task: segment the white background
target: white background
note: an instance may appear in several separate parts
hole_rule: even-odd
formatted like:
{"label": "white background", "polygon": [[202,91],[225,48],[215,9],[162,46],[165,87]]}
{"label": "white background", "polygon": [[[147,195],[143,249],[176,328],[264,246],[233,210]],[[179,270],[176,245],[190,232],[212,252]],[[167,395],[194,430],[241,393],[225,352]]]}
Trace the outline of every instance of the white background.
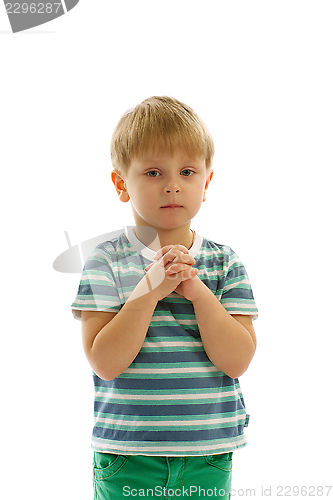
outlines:
{"label": "white background", "polygon": [[68,247],[63,231],[68,231],[72,244],[134,223],[129,205],[120,203],[110,179],[111,166],[109,148],[112,131],[123,112],[151,95],[171,95],[191,105],[209,126],[215,141],[214,177],[201,210],[191,226],[207,238],[231,246],[241,257],[249,274],[260,314],[255,324],[258,340],[257,354],[241,382],[250,418],[247,447],[234,453],[233,486],[239,498],[251,487],[262,498],[262,487],[275,498],[278,486],[323,486],[332,484],[332,377],[331,373],[332,333],[332,196],[333,36],[333,4],[329,1],[143,1],[81,0],[77,7],[61,18],[26,32],[12,34],[3,5],[0,10],[1,78],[1,228],[1,286],[1,498],[17,500],[32,494],[33,500],[91,500],[92,493],[90,437],[93,423],[93,386],[90,368],[81,347],[80,326],[68,310],[77,290],[79,274],[59,274],[52,268],[53,260]]}

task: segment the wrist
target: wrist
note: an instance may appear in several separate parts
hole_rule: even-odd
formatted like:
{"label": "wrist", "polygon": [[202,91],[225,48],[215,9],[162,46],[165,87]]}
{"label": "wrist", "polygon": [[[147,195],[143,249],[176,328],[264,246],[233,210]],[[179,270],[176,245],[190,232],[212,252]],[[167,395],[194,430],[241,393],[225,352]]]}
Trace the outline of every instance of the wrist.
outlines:
{"label": "wrist", "polygon": [[[193,306],[201,302],[201,298],[205,290],[206,286],[200,279],[198,276],[198,270],[193,268],[190,273],[190,276],[186,278],[176,287],[175,292],[179,294],[188,300],[191,301]],[[195,274],[192,276],[193,272]]]}
{"label": "wrist", "polygon": [[193,306],[197,305],[207,293],[212,293],[210,289],[205,285],[203,281],[202,282],[198,276],[192,279],[196,281],[197,281],[197,285],[196,294],[191,301],[192,301]]}
{"label": "wrist", "polygon": [[147,273],[140,281],[134,289],[126,302],[134,301],[133,302],[140,307],[150,307],[154,310],[156,306],[159,299],[158,299],[149,279]]}

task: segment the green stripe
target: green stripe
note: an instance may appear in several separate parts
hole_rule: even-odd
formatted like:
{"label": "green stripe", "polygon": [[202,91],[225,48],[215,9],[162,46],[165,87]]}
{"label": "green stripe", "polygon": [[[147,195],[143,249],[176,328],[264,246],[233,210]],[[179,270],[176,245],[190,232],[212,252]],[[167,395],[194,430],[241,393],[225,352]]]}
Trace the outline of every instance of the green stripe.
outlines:
{"label": "green stripe", "polygon": [[[133,368],[138,369],[152,369],[156,370],[165,369],[175,369],[206,368],[212,368],[213,366],[210,361],[205,362],[201,362],[173,363],[139,363],[133,362],[129,367],[129,369]],[[220,373],[214,370],[209,373]]]}
{"label": "green stripe", "polygon": [[[164,379],[185,378],[189,378],[193,379],[198,378],[203,378],[207,377],[211,378],[212,374],[211,372],[200,372],[192,373],[188,372],[186,373],[156,373],[152,374],[148,373],[123,373],[118,376],[122,378],[133,379],[141,379],[139,380],[145,379],[149,380],[150,379],[158,379],[162,380]],[[223,374],[223,372],[213,372],[214,376],[218,374]]]}
{"label": "green stripe", "polygon": [[186,400],[184,399],[164,399],[160,400],[156,399],[149,400],[131,399],[126,400],[122,399],[118,399],[117,397],[106,398],[95,395],[95,401],[122,405],[126,404],[130,404],[132,406],[145,406],[149,405],[160,406],[182,406],[219,403],[223,402],[236,401],[240,399],[240,397],[238,394],[230,396],[225,396],[222,394],[218,397],[207,398],[201,399],[195,399],[195,398]]}
{"label": "green stripe", "polygon": [[[120,394],[128,394],[136,396],[145,395],[157,395],[161,396],[166,395],[188,395],[193,393],[193,389],[182,389],[160,390],[141,390],[131,389],[130,394],[128,389],[120,389],[112,388],[112,397]],[[213,388],[196,388],[195,391],[196,394],[203,394],[218,393],[219,389]],[[108,393],[110,388],[106,387],[100,387],[96,386],[95,389],[96,392]],[[230,390],[235,390],[240,389],[236,383],[234,387],[233,385]],[[225,392],[229,392],[228,386],[220,388]]]}
{"label": "green stripe", "polygon": [[[206,430],[211,429],[226,428],[233,427],[236,425],[241,425],[245,422],[245,418],[238,421],[220,423],[214,424],[210,422],[206,424],[191,425],[191,426],[185,424],[183,425],[171,426],[145,425],[140,422],[140,426],[134,426],[127,424],[121,425],[117,425],[113,424],[112,428],[116,430],[124,430],[124,426],[129,431],[159,431],[163,432],[171,430],[174,431],[193,431],[202,429]],[[95,425],[98,428],[104,428],[104,424],[96,422]]]}
{"label": "green stripe", "polygon": [[246,413],[244,409],[241,409],[234,412],[226,412],[222,414],[210,415],[205,414],[201,415],[180,415],[152,416],[144,416],[128,415],[120,416],[117,414],[112,413],[94,412],[95,417],[100,416],[104,418],[111,418],[119,420],[123,419],[127,421],[153,422],[162,421],[180,421],[185,420],[194,422],[198,420],[207,420],[207,422],[210,422],[212,418],[229,417],[237,417],[237,416],[241,419],[245,420],[246,416]]}
{"label": "green stripe", "polygon": [[178,336],[174,335],[176,336],[160,336],[151,336],[146,338],[145,343],[156,342],[156,343],[161,342],[181,342],[186,343],[201,342],[201,339],[194,338],[190,336]]}
{"label": "green stripe", "polygon": [[186,347],[182,346],[166,346],[162,345],[158,347],[151,347],[143,345],[142,349],[141,347],[141,352],[184,352],[186,348],[186,352],[200,352],[204,351],[204,350],[203,346],[190,346]]}

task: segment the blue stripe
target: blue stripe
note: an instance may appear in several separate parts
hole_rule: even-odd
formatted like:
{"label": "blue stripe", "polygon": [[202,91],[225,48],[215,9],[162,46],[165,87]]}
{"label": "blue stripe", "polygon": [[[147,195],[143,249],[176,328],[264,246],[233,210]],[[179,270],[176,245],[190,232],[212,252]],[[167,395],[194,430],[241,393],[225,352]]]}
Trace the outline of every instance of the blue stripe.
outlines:
{"label": "blue stripe", "polygon": [[94,259],[88,259],[86,263],[85,264],[83,271],[92,271],[90,270],[96,271],[103,272],[108,275],[108,273],[109,275],[111,270],[109,264],[106,262],[101,261],[96,258],[92,258]]}
{"label": "blue stripe", "polygon": [[212,440],[232,438],[236,437],[242,433],[245,425],[238,425],[233,427],[223,427],[204,430],[193,430],[189,431],[183,430],[177,431],[169,430],[165,431],[161,430],[157,431],[135,431],[114,429],[110,429],[99,427],[95,427],[93,431],[93,436],[97,438],[101,438],[109,440],[128,441],[139,441],[154,442],[158,441],[165,442],[175,441],[182,442],[210,441]]}
{"label": "blue stripe", "polygon": [[94,408],[95,413],[108,413],[120,415],[151,416],[166,416],[205,415],[217,416],[227,412],[233,412],[239,410],[243,410],[244,406],[241,399],[234,401],[226,401],[215,403],[194,404],[192,405],[186,404],[164,405],[162,404],[154,405],[154,401],[148,401],[146,405],[136,405],[131,402],[118,404],[114,402],[111,403],[95,401]]}
{"label": "blue stripe", "polygon": [[224,291],[222,295],[222,299],[225,298],[229,298],[236,299],[240,298],[241,299],[253,300],[253,294],[251,289],[242,288],[238,287],[240,288],[234,288],[225,292]]}
{"label": "blue stripe", "polygon": [[[124,390],[147,390],[147,383],[146,379],[127,378],[122,378],[121,375],[115,379],[110,381],[101,380],[97,375],[94,375],[94,381],[97,391],[99,387],[107,388],[106,387]],[[149,389],[158,391],[162,390],[185,389],[193,389],[193,378],[174,378],[172,379],[151,379],[149,382]],[[210,376],[206,378],[204,377],[196,379],[196,386],[198,389],[215,388],[218,392],[219,388],[232,389],[237,379],[233,379],[224,374],[223,376],[217,377]]]}
{"label": "blue stripe", "polygon": [[[96,303],[98,300],[97,296],[106,296],[111,298],[114,297],[119,297],[117,290],[112,287],[113,286],[107,285],[102,285],[94,284],[90,282],[79,285],[78,294],[81,295],[85,296],[90,295],[90,296],[95,295],[95,299]],[[80,297],[81,299],[85,297]]]}
{"label": "blue stripe", "polygon": [[[162,336],[171,337],[184,337],[188,338],[189,334],[196,339],[200,338],[200,333],[198,329],[197,325],[191,325],[187,328],[184,328],[184,325],[182,325],[178,324],[170,326],[149,326],[147,334],[147,337],[164,337]],[[155,316],[157,319],[158,321],[158,316]]]}
{"label": "blue stripe", "polygon": [[[186,363],[198,363],[199,367],[203,363],[210,363],[209,359],[206,354],[204,350],[200,351],[190,352],[183,351],[177,352],[178,351],[150,352],[139,352],[139,353],[131,365],[132,368],[136,367],[142,363],[151,363],[152,368],[158,368],[159,363],[161,366],[165,363],[184,363],[184,367],[186,367]],[[164,349],[161,346],[160,349]]]}
{"label": "blue stripe", "polygon": [[216,277],[216,279],[214,281],[203,277],[199,279],[216,295],[219,291],[223,289],[224,285],[224,279],[219,278],[221,277]]}
{"label": "blue stripe", "polygon": [[175,298],[174,298],[169,297],[167,301],[162,301],[158,302],[156,309],[158,311],[164,311],[168,313],[170,313],[170,308],[172,308],[172,310],[173,314],[182,316],[183,315],[191,315],[195,317],[194,310],[194,308],[192,302],[183,300],[182,302],[171,302],[171,300],[175,300]]}
{"label": "blue stripe", "polygon": [[243,265],[238,265],[238,267],[237,264],[233,268],[229,270],[227,277],[227,281],[229,281],[237,277],[243,276],[246,277],[247,275],[245,268]]}

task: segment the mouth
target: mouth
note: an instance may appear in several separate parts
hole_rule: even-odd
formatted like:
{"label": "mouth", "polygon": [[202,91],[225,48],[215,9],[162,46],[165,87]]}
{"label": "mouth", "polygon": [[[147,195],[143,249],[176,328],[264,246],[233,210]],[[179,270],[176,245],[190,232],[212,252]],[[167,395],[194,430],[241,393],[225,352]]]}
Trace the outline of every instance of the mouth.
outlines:
{"label": "mouth", "polygon": [[166,206],[162,206],[161,208],[181,208],[182,206],[175,204],[170,204]]}

